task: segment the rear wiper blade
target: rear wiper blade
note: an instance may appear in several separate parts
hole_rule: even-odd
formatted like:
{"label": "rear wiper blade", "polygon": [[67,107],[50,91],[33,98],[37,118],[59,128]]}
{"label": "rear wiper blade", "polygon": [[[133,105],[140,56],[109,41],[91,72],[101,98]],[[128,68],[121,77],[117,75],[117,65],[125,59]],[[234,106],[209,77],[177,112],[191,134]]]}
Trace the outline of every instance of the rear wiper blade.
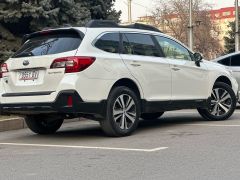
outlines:
{"label": "rear wiper blade", "polygon": [[24,57],[33,56],[35,55],[31,52],[24,52],[20,53],[14,56],[15,57]]}

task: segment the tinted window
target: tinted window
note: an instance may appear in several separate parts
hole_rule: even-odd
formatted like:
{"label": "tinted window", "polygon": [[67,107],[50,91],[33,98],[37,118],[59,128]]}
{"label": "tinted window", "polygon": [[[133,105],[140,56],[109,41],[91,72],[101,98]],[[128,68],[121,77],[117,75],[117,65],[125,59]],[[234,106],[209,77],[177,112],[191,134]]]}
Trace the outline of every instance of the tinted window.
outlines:
{"label": "tinted window", "polygon": [[105,34],[99,38],[95,44],[96,47],[104,51],[114,53],[119,53],[119,33],[107,33],[109,34]]}
{"label": "tinted window", "polygon": [[226,66],[230,66],[230,58],[224,58],[226,59],[219,60],[218,63],[219,63]]}
{"label": "tinted window", "polygon": [[236,56],[231,57],[231,66],[240,66],[240,55],[236,55]]}
{"label": "tinted window", "polygon": [[54,54],[61,53],[74,50],[78,48],[81,42],[81,39],[78,34],[72,33],[74,34],[66,34],[46,35],[41,35],[30,39],[26,42],[24,44],[15,54],[13,57],[21,57],[34,56],[49,55]]}
{"label": "tinted window", "polygon": [[155,45],[150,35],[141,34],[127,33],[125,34],[123,34],[123,53],[126,54],[140,55],[147,56],[155,56],[159,57],[160,56],[159,51]]}
{"label": "tinted window", "polygon": [[178,43],[168,38],[163,37],[159,36],[156,36],[156,38],[164,53],[166,57],[171,59],[188,60],[192,60],[189,51],[184,47]]}

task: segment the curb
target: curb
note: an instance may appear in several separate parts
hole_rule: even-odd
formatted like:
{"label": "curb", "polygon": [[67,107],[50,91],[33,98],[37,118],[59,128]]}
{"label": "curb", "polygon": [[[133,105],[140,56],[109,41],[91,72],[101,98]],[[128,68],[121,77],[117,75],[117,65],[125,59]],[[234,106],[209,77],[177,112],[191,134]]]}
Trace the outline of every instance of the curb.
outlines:
{"label": "curb", "polygon": [[[0,121],[0,132],[15,130],[17,130],[27,128],[27,125],[25,123],[24,118],[18,117],[20,118],[16,117],[18,118],[13,118],[5,119]],[[74,118],[76,119],[66,120],[65,119],[64,123],[76,122],[81,120],[83,118]]]}
{"label": "curb", "polygon": [[26,127],[25,126],[24,118],[8,118],[10,119],[1,120],[0,123],[0,132],[14,130],[22,129]]}

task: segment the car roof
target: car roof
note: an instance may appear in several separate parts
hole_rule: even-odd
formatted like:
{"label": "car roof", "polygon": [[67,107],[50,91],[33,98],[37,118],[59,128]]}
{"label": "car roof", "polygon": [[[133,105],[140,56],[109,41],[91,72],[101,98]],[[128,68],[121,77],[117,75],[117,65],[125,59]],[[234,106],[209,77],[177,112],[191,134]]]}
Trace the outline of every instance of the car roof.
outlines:
{"label": "car roof", "polygon": [[86,27],[99,28],[103,27],[108,28],[130,28],[137,29],[148,30],[158,32],[162,32],[159,29],[153,26],[146,24],[138,23],[123,25],[119,24],[114,21],[110,20],[91,20],[84,26]]}
{"label": "car roof", "polygon": [[[117,28],[113,27],[107,28],[98,28],[92,27],[94,28],[90,27],[92,28],[87,28],[86,27],[87,31],[97,32],[99,34],[107,32],[120,32],[127,33],[125,32],[134,33],[140,33],[144,34],[159,35],[163,37],[165,37],[174,41],[175,41],[183,46],[191,52],[193,53],[187,46],[178,40],[168,35],[161,32],[158,32],[149,30],[145,30],[132,28]],[[79,29],[79,30],[83,28],[84,27],[75,27],[75,29]]]}
{"label": "car roof", "polygon": [[33,34],[38,33],[45,31],[50,31],[67,30],[76,30],[82,32],[84,35],[89,29],[89,31],[93,31],[99,34],[106,32],[129,32],[134,33],[134,32],[138,33],[142,33],[155,35],[159,35],[170,39],[174,41],[175,41],[183,46],[191,52],[193,53],[186,45],[174,38],[170,36],[159,31],[144,29],[145,27],[143,29],[141,28],[135,28],[131,26],[128,29],[128,26],[124,26],[106,27],[88,27],[84,26],[80,27],[73,27],[69,26],[67,27],[51,28],[40,31],[30,34],[28,34],[28,36]]}
{"label": "car roof", "polygon": [[[62,30],[77,29],[81,31],[84,30],[81,28],[89,29],[89,28],[93,29],[97,29],[101,31],[110,30],[108,29],[119,31],[129,31],[134,30],[140,32],[138,31],[147,32],[155,32],[162,33],[159,29],[153,26],[146,24],[137,23],[124,25],[116,23],[115,21],[109,20],[91,20],[84,25],[86,26],[80,27],[73,27],[69,25],[65,25],[64,27],[54,28],[45,28],[43,31],[57,31]],[[35,32],[35,34],[43,32],[41,31],[37,32]]]}

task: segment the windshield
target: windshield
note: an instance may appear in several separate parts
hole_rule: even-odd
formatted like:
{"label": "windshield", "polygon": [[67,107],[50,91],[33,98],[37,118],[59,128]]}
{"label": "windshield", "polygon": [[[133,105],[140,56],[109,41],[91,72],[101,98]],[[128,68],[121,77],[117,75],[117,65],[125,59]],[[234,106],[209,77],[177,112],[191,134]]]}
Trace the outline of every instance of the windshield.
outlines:
{"label": "windshield", "polygon": [[26,41],[20,49],[14,54],[13,58],[23,57],[32,56],[38,56],[56,54],[74,50],[78,48],[81,42],[81,40],[80,36],[76,33],[71,33],[73,34],[64,34],[46,35],[44,34],[30,39]]}

